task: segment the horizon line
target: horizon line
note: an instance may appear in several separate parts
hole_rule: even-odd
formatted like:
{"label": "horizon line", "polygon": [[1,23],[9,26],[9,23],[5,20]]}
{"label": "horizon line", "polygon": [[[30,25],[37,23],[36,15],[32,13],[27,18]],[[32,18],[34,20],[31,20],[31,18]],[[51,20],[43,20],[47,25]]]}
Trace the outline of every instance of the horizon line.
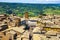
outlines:
{"label": "horizon line", "polygon": [[[39,3],[27,3],[23,2],[26,4],[60,4],[60,2],[57,3],[53,2],[54,3],[50,2],[46,3],[47,2]],[[22,2],[0,2],[1,3],[24,3]]]}

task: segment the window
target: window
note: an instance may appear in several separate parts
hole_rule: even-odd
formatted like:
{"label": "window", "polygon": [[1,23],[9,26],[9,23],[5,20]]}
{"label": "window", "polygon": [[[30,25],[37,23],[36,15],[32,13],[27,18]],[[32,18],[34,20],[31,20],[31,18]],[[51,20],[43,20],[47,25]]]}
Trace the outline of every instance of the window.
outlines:
{"label": "window", "polygon": [[52,38],[48,36],[47,38]]}

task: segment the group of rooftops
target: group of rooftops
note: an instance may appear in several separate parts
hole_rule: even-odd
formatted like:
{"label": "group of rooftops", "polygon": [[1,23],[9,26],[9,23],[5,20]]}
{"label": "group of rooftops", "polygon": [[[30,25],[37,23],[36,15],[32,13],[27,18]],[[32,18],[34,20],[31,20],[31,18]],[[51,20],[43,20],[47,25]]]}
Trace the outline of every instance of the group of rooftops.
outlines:
{"label": "group of rooftops", "polygon": [[[13,33],[16,32],[20,34],[21,32],[24,31],[23,34],[26,30],[27,29],[28,31],[30,32],[30,31],[33,31],[31,33],[33,33],[33,36],[34,34],[45,34],[48,35],[49,34],[49,35],[53,35],[54,36],[53,34],[58,33],[60,32],[60,27],[59,27],[60,26],[60,16],[59,15],[45,15],[44,17],[43,15],[40,15],[40,17],[36,17],[36,18],[32,17],[32,19],[29,18],[29,16],[26,13],[24,18],[25,18],[23,21],[21,17],[12,14],[11,15],[6,15],[6,14],[0,15],[1,18],[0,18],[1,20],[0,20],[0,31],[6,32],[5,31],[8,31],[8,30],[5,29],[9,29],[10,30],[10,28],[14,30],[9,32],[12,32],[11,34]],[[21,28],[21,26],[24,26],[24,28]],[[26,28],[24,29],[24,28]],[[33,28],[31,29],[31,28]],[[52,30],[54,30],[52,31]],[[13,32],[13,31],[15,31]],[[30,30],[30,31],[29,31]],[[41,33],[40,33],[41,32]]]}

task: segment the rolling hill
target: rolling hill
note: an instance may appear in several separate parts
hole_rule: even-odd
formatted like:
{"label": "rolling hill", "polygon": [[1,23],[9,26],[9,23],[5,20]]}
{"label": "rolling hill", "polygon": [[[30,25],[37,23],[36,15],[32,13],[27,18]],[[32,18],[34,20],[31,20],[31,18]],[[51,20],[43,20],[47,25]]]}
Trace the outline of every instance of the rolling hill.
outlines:
{"label": "rolling hill", "polygon": [[0,2],[0,14],[3,13],[9,14],[14,13],[20,16],[21,16],[26,12],[30,13],[29,14],[29,15],[36,16],[40,14],[60,14],[60,4],[34,4],[22,3],[4,3]]}

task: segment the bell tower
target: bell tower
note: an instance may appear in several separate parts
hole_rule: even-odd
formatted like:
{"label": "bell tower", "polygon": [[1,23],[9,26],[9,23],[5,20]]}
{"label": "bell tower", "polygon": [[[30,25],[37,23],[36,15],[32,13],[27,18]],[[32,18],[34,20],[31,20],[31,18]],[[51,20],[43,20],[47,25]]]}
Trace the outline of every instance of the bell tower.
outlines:
{"label": "bell tower", "polygon": [[25,20],[26,20],[30,19],[29,18],[28,12],[25,12],[25,16],[24,14]]}

